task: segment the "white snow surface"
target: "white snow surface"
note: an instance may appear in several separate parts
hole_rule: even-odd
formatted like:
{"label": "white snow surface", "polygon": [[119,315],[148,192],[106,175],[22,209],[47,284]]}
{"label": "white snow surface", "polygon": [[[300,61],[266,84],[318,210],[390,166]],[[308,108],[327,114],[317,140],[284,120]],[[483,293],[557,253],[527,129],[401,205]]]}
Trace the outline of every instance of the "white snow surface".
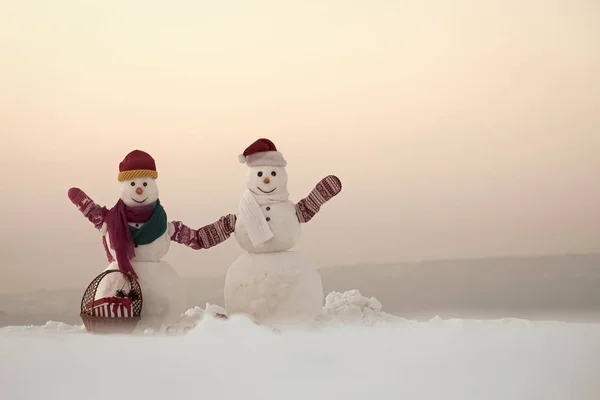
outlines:
{"label": "white snow surface", "polygon": [[0,399],[30,399],[44,400],[133,398],[146,399],[295,399],[422,399],[585,400],[600,399],[600,325],[556,322],[535,322],[513,319],[491,320],[444,320],[436,318],[426,322],[410,321],[383,313],[377,299],[364,297],[355,290],[344,293],[329,293],[317,327],[279,332],[256,324],[242,316],[233,316],[227,321],[210,316],[224,310],[214,305],[188,310],[180,322],[179,330],[195,325],[186,335],[170,336],[152,332],[136,336],[104,336],[87,334],[82,327],[50,322],[40,327],[7,327],[0,330]]}

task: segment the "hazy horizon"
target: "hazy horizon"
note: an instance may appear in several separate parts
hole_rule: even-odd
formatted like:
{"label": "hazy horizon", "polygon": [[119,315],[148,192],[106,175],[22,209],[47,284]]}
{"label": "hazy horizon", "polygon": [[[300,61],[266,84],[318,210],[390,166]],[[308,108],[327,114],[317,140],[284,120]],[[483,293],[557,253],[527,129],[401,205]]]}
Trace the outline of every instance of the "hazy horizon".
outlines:
{"label": "hazy horizon", "polygon": [[[318,270],[322,276],[325,270],[334,270],[341,269],[349,271],[356,268],[407,267],[419,266],[423,264],[430,266],[457,263],[464,267],[477,263],[481,268],[485,268],[487,262],[493,263],[511,260],[522,262],[527,261],[534,263],[548,260],[555,261],[564,257],[568,258],[573,257],[590,258],[595,258],[600,257],[600,252],[586,252],[588,253],[538,254],[506,255],[501,255],[486,257],[442,258],[388,261],[361,263],[350,262],[321,265]],[[45,287],[20,290],[13,288],[8,290],[0,291],[0,294],[13,295],[27,295],[35,292],[44,291],[82,291],[86,287],[82,287],[80,282],[73,281],[64,285],[58,285],[47,288]],[[194,273],[182,275],[183,280],[193,280],[209,278],[225,278],[226,270],[222,273],[218,272],[212,274]],[[372,277],[376,280],[382,278],[375,273]],[[542,264],[539,271],[543,271],[545,267]],[[463,279],[469,279],[468,276]],[[351,273],[348,278],[352,277]],[[90,282],[85,282],[85,285]]]}
{"label": "hazy horizon", "polygon": [[[600,3],[593,0],[548,3],[540,0],[442,1],[301,2],[254,1],[221,3],[183,0],[169,4],[153,0],[140,7],[132,3],[68,0],[58,3],[22,0],[0,3],[0,117],[2,182],[0,204],[6,215],[0,235],[0,293],[84,285],[107,265],[100,236],[67,199],[68,187],[79,186],[97,202],[111,208],[119,196],[118,164],[128,152],[138,147],[157,159],[159,195],[170,220],[179,220],[196,229],[234,211],[244,188],[246,167],[238,163],[236,156],[258,137],[270,137],[288,160],[289,188],[293,202],[302,199],[324,175],[337,174],[345,189],[305,226],[297,250],[305,252],[320,266],[439,259],[600,252]],[[233,238],[214,249],[195,251],[174,243],[167,258],[182,276],[223,275],[241,251]]]}

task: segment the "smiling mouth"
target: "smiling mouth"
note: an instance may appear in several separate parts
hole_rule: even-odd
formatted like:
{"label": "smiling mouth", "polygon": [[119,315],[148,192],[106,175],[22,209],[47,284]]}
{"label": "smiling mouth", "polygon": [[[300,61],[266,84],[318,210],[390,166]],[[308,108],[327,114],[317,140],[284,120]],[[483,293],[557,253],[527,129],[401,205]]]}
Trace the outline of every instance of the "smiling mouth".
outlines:
{"label": "smiling mouth", "polygon": [[256,188],[262,192],[262,193],[269,194],[275,191],[277,188],[272,189],[274,190],[269,191],[265,191],[258,187]]}
{"label": "smiling mouth", "polygon": [[133,201],[139,204],[141,204],[145,202],[148,198],[145,199],[141,201],[138,201],[132,198]]}

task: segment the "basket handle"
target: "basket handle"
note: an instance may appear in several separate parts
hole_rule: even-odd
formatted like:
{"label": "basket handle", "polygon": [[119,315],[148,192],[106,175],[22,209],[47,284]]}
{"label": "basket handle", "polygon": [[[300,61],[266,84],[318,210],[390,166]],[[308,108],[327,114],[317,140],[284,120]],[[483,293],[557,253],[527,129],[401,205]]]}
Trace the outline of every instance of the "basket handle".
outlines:
{"label": "basket handle", "polygon": [[130,285],[131,290],[136,279],[132,274],[128,273],[125,272],[119,269],[110,269],[112,270],[107,270],[100,274],[98,282],[102,281],[106,275],[111,274],[109,273],[114,273],[118,272],[125,276],[125,277]]}
{"label": "basket handle", "polygon": [[[132,275],[124,272],[119,269],[110,269],[112,270],[107,270],[98,275],[93,281],[89,284],[84,293],[88,293],[89,290],[95,285],[94,292],[94,297],[95,297],[97,289],[101,281],[109,274],[113,273],[118,272],[124,275],[128,282],[129,283],[130,291],[135,287],[136,278]],[[80,310],[84,310],[86,307],[85,300],[85,296],[82,296]],[[141,296],[141,292],[137,294]]]}

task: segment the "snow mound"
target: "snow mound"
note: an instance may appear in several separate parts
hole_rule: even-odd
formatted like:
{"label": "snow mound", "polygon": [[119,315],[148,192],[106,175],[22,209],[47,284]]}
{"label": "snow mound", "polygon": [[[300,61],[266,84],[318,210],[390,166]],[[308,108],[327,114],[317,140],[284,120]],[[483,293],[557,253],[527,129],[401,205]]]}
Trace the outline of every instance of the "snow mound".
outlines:
{"label": "snow mound", "polygon": [[162,325],[157,331],[149,328],[144,331],[144,334],[149,335],[163,334],[174,335],[179,335],[188,333],[192,329],[205,317],[214,317],[218,314],[227,315],[226,311],[222,307],[206,303],[205,310],[197,306],[184,312],[178,321],[172,325]]}
{"label": "snow mound", "polygon": [[369,298],[362,296],[359,290],[354,289],[343,293],[337,292],[332,292],[327,295],[324,306],[321,313],[318,317],[318,323],[322,325],[361,324],[371,326],[382,323],[397,322],[404,321],[404,319],[382,312],[382,304],[374,297]]}

